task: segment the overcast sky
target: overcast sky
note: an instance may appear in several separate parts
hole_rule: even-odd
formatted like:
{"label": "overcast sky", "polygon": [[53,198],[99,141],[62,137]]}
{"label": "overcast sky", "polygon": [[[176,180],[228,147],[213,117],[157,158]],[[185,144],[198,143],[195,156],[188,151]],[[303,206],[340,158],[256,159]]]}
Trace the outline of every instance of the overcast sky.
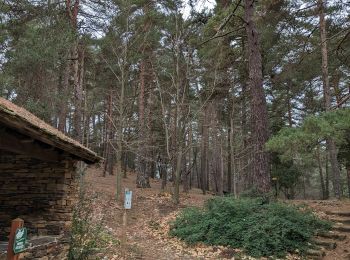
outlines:
{"label": "overcast sky", "polygon": [[[204,9],[212,9],[215,5],[215,0],[199,0],[196,5],[195,7],[196,11],[202,11]],[[183,9],[183,17],[186,18],[190,15],[190,6],[187,4]]]}

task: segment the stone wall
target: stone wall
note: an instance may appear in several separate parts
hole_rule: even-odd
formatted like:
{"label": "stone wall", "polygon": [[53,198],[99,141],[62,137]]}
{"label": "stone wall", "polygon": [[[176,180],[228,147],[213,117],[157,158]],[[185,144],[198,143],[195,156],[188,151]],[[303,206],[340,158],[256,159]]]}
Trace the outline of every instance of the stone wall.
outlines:
{"label": "stone wall", "polygon": [[[32,259],[41,260],[66,260],[69,250],[69,241],[63,236],[58,237],[42,237],[34,238],[29,241],[30,244],[23,253],[20,254],[20,259],[23,260],[34,260]],[[6,250],[0,250],[0,260],[6,260]]]}
{"label": "stone wall", "polygon": [[0,240],[6,240],[10,230],[11,220],[18,217],[23,219],[28,231],[29,237],[35,235],[59,235],[65,233],[69,228],[71,224],[72,214],[72,208],[76,197],[77,189],[75,173],[75,165],[74,161],[68,159],[57,163],[45,162],[22,155],[15,154],[5,151],[0,151]]}

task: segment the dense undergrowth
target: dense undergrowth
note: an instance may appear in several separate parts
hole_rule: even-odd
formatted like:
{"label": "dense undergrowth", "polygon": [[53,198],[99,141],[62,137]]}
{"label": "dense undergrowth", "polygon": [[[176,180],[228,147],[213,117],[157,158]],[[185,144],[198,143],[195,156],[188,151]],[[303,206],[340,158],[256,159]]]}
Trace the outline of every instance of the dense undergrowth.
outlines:
{"label": "dense undergrowth", "polygon": [[184,209],[171,226],[170,234],[179,238],[190,244],[201,242],[212,245],[224,245],[242,249],[248,254],[255,257],[267,256],[278,257],[284,257],[288,252],[304,254],[306,250],[312,246],[312,238],[318,232],[330,230],[331,224],[321,220],[305,208],[297,207],[276,202],[270,203],[264,203],[258,199],[235,199],[228,197],[226,198],[215,198],[207,201],[203,209],[195,208],[190,208]]}

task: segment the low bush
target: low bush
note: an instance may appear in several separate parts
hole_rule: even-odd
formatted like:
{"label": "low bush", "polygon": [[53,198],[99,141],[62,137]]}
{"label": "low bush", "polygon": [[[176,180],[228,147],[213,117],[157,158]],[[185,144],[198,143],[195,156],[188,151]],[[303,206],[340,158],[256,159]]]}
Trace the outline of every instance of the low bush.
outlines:
{"label": "low bush", "polygon": [[83,187],[79,195],[79,200],[74,210],[70,243],[70,250],[68,256],[69,260],[101,259],[98,254],[105,253],[110,245],[115,245],[119,243],[110,232],[106,229],[105,224],[106,224],[102,214],[97,209],[96,204],[98,204],[97,199],[97,194],[88,194]]}
{"label": "low bush", "polygon": [[170,235],[175,236],[190,244],[201,242],[212,245],[219,245],[230,246],[234,248],[241,248],[248,254],[255,257],[269,256],[278,257],[284,257],[287,252],[297,252],[304,253],[312,244],[312,238],[317,232],[330,230],[330,223],[320,220],[311,212],[304,208],[297,207],[280,203],[263,203],[258,199],[240,199],[236,200],[227,196],[226,198],[215,198],[208,201],[203,209],[193,208],[188,208],[183,211],[171,225]]}

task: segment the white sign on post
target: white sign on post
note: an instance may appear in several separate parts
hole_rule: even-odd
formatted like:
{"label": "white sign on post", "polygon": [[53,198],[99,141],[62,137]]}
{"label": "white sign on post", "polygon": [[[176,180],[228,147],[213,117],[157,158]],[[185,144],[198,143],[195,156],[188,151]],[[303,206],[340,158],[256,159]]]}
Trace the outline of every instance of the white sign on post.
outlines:
{"label": "white sign on post", "polygon": [[125,189],[125,194],[124,199],[125,197],[124,204],[124,208],[127,209],[131,209],[132,197],[132,191],[128,190],[130,189]]}

